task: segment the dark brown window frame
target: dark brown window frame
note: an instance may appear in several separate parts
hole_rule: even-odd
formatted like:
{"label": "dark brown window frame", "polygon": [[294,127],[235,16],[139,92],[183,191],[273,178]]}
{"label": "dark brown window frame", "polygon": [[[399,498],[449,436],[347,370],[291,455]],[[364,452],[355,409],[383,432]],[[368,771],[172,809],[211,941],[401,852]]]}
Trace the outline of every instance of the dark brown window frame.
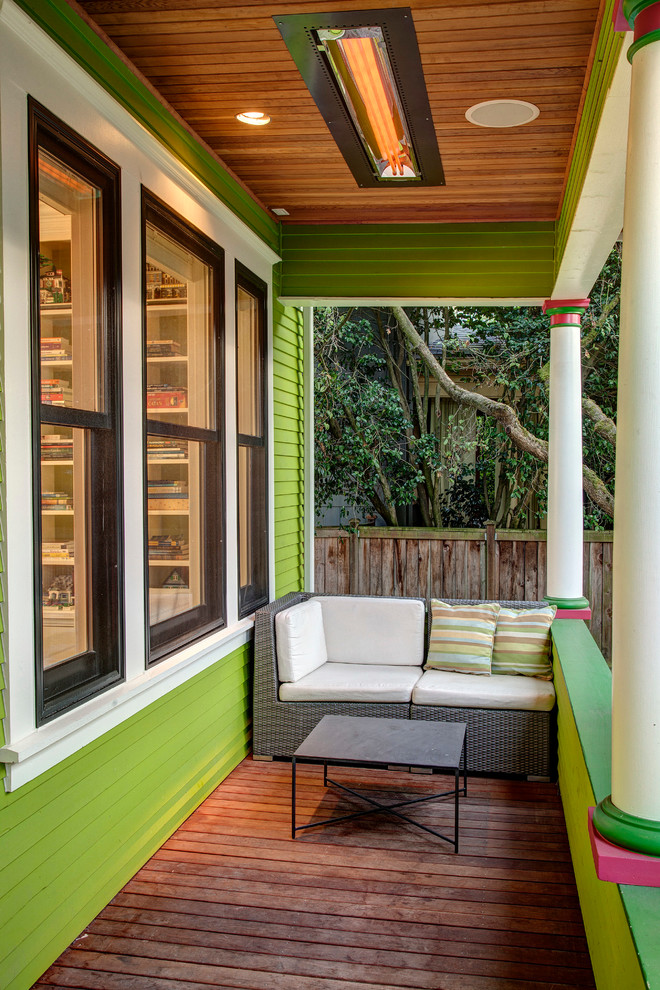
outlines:
{"label": "dark brown window frame", "polygon": [[[238,344],[236,348],[236,376],[237,446],[237,514],[240,509],[240,475],[238,467],[238,454],[241,447],[258,447],[264,449],[264,468],[262,505],[264,513],[262,535],[263,543],[259,544],[253,557],[259,557],[258,561],[252,560],[255,573],[261,570],[259,585],[240,586],[240,514],[238,523],[239,573],[239,618],[244,618],[269,601],[269,539],[268,452],[267,385],[267,362],[268,288],[266,283],[251,272],[245,265],[235,261],[235,306],[237,311],[239,286],[257,298],[261,304],[259,308],[259,324],[261,349],[261,393],[259,397],[261,408],[262,433],[260,437],[245,435],[238,433],[239,409]],[[256,534],[253,529],[253,541]]]}
{"label": "dark brown window frame", "polygon": [[[31,97],[28,101],[29,170],[30,306],[31,323],[35,625],[36,724],[40,726],[102,692],[124,679],[122,444],[120,389],[121,373],[121,192],[119,167]],[[41,382],[39,277],[39,149],[45,150],[101,188],[101,263],[98,287],[100,338],[104,359],[103,392],[106,404],[103,412],[41,404]],[[86,435],[86,451],[89,560],[89,592],[86,600],[91,649],[43,671],[41,520],[41,424],[83,429]]]}
{"label": "dark brown window frame", "polygon": [[[145,575],[145,622],[147,641],[147,666],[152,665],[226,625],[226,574],[224,493],[226,489],[224,454],[225,445],[224,388],[224,249],[171,209],[146,188],[142,186],[142,303],[143,325],[143,432],[145,447],[143,462],[144,493]],[[166,423],[148,418],[146,404],[147,367],[146,360],[147,319],[146,293],[147,222],[151,224],[189,250],[211,267],[212,274],[212,295],[214,320],[213,333],[215,345],[215,389],[216,429],[210,429]],[[148,530],[148,499],[146,443],[148,434],[197,441],[203,448],[202,516],[204,521],[204,573],[205,603],[151,627],[149,620],[149,562],[146,541]]]}

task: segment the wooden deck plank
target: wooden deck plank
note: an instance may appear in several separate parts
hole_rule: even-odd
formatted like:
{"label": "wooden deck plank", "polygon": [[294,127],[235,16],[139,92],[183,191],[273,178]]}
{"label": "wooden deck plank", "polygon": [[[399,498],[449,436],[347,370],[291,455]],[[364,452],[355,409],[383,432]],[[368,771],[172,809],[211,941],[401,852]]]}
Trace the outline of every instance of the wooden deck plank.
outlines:
{"label": "wooden deck plank", "polygon": [[[380,814],[290,837],[290,766],[246,760],[161,848],[37,983],[34,990],[59,987],[99,990],[200,990],[209,986],[264,990],[553,990],[594,987],[558,795],[554,785],[471,777],[461,809],[461,851],[457,856],[446,842]],[[432,793],[445,788],[443,777],[397,771],[377,773],[344,769],[336,772],[377,794]],[[325,788],[317,767],[300,766],[298,823],[354,805],[355,799]],[[418,820],[451,833],[452,803],[440,801],[420,806],[414,812]]]}

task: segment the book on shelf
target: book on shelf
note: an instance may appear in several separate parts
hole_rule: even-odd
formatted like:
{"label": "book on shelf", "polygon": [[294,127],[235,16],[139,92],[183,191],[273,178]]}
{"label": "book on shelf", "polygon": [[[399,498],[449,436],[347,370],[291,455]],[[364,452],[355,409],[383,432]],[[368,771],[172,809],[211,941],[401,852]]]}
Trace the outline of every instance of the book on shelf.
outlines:
{"label": "book on shelf", "polygon": [[73,559],[75,545],[73,540],[61,542],[50,542],[44,541],[42,544],[42,557],[52,559],[65,559],[63,560]]}
{"label": "book on shelf", "polygon": [[181,346],[179,342],[171,339],[156,339],[152,340],[147,340],[147,357],[175,357],[181,355]]}
{"label": "book on shelf", "polygon": [[171,408],[186,407],[188,398],[187,392],[187,388],[169,385],[147,385],[147,408],[155,409],[160,408]]}
{"label": "book on shelf", "polygon": [[72,390],[69,382],[58,379],[41,379],[41,402],[45,404],[56,404],[63,405],[72,402]]}
{"label": "book on shelf", "polygon": [[42,336],[40,339],[40,346],[42,354],[45,352],[66,352],[70,357],[71,353],[71,345],[68,339],[59,336],[49,337]]}
{"label": "book on shelf", "polygon": [[148,543],[148,554],[150,559],[175,559],[184,560],[188,559],[189,553],[189,545],[184,536],[174,535],[163,535],[160,534],[149,537]]}
{"label": "book on shelf", "polygon": [[188,454],[187,443],[186,441],[157,437],[149,437],[147,443],[147,455],[149,460],[172,459],[174,460],[186,458]]}
{"label": "book on shelf", "polygon": [[60,492],[42,492],[41,499],[41,505],[43,511],[47,509],[54,510],[72,509],[73,505],[73,499],[71,494]]}
{"label": "book on shelf", "polygon": [[46,363],[51,362],[55,363],[71,360],[71,353],[53,351],[45,352],[41,351],[41,363]]}
{"label": "book on shelf", "polygon": [[72,459],[73,453],[73,438],[60,436],[55,434],[42,434],[41,441],[41,460],[68,460]]}
{"label": "book on shelf", "polygon": [[154,494],[167,494],[169,495],[182,494],[188,495],[188,487],[186,482],[175,480],[164,479],[160,480],[148,480],[148,489],[149,495]]}

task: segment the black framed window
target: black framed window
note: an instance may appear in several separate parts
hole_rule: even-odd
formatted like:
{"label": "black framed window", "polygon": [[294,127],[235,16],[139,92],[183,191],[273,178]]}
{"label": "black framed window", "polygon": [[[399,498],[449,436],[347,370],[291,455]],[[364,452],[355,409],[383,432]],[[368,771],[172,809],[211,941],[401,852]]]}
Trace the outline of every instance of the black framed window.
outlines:
{"label": "black framed window", "polygon": [[237,420],[239,576],[239,617],[245,616],[268,601],[268,531],[266,415],[266,307],[267,285],[237,262],[236,269],[236,290]]}
{"label": "black framed window", "polygon": [[146,573],[150,663],[225,624],[223,482],[223,293],[224,251],[145,190],[143,194],[144,322],[144,404],[146,447],[145,466],[145,529],[147,536]]}
{"label": "black framed window", "polygon": [[121,474],[119,379],[120,249],[120,173],[118,167],[33,100],[29,101],[29,117],[32,365],[35,551],[37,724],[41,724],[111,686],[123,677]]}

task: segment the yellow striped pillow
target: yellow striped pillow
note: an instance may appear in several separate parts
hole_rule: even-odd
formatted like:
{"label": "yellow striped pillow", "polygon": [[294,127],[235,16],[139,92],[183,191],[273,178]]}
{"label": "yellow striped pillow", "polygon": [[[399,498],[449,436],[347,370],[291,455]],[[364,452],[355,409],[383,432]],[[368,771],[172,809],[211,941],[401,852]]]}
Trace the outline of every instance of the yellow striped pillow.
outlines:
{"label": "yellow striped pillow", "polygon": [[556,612],[556,606],[549,605],[543,608],[518,610],[502,607],[497,620],[492,660],[492,673],[531,676],[547,681],[552,680],[551,644],[550,627]]}
{"label": "yellow striped pillow", "polygon": [[438,669],[490,676],[494,637],[500,604],[484,602],[472,605],[449,604],[432,598],[431,603],[432,620],[429,647],[425,669]]}

